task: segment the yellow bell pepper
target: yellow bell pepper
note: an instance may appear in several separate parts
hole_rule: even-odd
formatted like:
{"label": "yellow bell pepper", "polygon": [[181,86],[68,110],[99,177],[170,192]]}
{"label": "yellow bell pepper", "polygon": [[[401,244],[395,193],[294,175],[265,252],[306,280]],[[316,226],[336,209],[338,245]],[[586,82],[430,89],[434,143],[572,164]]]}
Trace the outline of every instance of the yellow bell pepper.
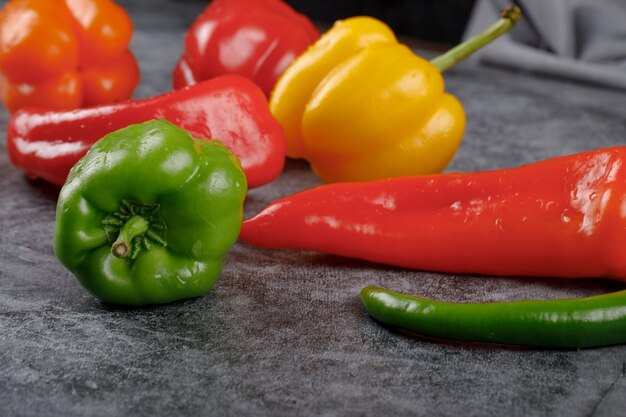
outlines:
{"label": "yellow bell pepper", "polygon": [[360,181],[410,175],[421,175],[441,172],[453,157],[461,141],[465,125],[465,114],[459,100],[444,91],[443,71],[511,28],[521,15],[518,8],[508,8],[502,14],[504,18],[483,33],[430,62],[416,55],[407,47],[399,43],[393,33],[384,23],[368,17],[357,17],[338,22],[313,45],[290,65],[278,82],[270,98],[270,109],[285,130],[288,156],[307,159],[315,173],[325,182],[348,181]]}

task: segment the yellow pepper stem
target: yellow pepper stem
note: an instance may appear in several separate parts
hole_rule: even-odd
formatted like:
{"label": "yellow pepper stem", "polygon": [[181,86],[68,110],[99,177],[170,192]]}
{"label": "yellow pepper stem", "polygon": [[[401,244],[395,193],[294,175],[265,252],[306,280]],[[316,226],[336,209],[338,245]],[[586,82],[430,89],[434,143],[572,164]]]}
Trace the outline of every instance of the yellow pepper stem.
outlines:
{"label": "yellow pepper stem", "polygon": [[521,17],[522,13],[520,9],[516,6],[508,6],[500,11],[501,19],[499,20],[483,32],[471,38],[432,60],[431,63],[438,68],[441,73],[460,62],[475,52],[505,33],[512,29]]}

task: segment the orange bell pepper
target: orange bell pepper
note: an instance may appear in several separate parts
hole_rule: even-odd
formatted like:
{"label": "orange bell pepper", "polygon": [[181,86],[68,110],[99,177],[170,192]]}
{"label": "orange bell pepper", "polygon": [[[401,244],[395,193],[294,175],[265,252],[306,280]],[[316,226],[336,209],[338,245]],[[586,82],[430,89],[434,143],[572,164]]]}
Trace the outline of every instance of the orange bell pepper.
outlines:
{"label": "orange bell pepper", "polygon": [[5,105],[12,112],[27,106],[43,107],[53,110],[63,110],[124,100],[130,97],[139,81],[139,67],[128,47],[132,33],[132,23],[125,10],[110,0],[11,0],[0,12],[0,94]]}

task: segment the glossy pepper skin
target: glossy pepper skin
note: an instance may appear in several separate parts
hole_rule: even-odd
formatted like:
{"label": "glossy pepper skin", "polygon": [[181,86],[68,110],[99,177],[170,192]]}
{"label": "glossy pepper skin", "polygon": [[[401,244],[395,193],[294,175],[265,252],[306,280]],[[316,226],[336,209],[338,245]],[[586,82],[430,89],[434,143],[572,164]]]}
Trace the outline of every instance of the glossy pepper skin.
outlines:
{"label": "glossy pepper skin", "polygon": [[30,108],[15,113],[9,121],[7,136],[7,148],[12,163],[32,177],[41,178],[59,186],[65,182],[70,169],[87,151],[91,145],[105,135],[128,125],[154,119],[166,119],[186,130],[196,137],[218,139],[240,159],[251,188],[270,182],[281,173],[284,163],[284,135],[281,127],[268,111],[266,98],[256,85],[243,77],[231,75],[220,77],[155,97],[70,111],[56,112]]}
{"label": "glossy pepper skin", "polygon": [[174,88],[179,88],[224,74],[238,74],[249,78],[259,85],[268,97],[278,78],[293,60],[319,38],[319,33],[310,20],[305,16],[297,12],[281,0],[213,0],[192,24],[185,37],[185,51],[174,70],[173,75]]}
{"label": "glossy pepper skin", "polygon": [[0,91],[5,106],[12,112],[24,107],[35,106],[56,110],[64,110],[125,100],[130,97],[139,81],[139,67],[128,47],[132,34],[132,23],[125,10],[110,0],[10,0],[0,12]]}
{"label": "glossy pepper skin", "polygon": [[501,276],[576,277],[604,277],[626,281],[626,210],[626,147],[615,147],[555,158],[515,168],[482,172],[399,178],[359,183],[344,183],[325,185],[278,200],[244,223],[240,239],[259,247],[306,249],[408,268],[455,273],[472,273]]}
{"label": "glossy pepper skin", "polygon": [[445,92],[441,72],[511,28],[520,16],[519,9],[513,8],[503,11],[503,18],[486,31],[431,62],[416,55],[406,46],[399,43],[393,33],[384,23],[369,17],[356,17],[337,22],[310,48],[293,62],[280,78],[270,98],[270,110],[285,128],[288,156],[308,160],[314,173],[325,182],[362,181],[394,177],[438,173],[446,167],[454,155],[461,141],[465,127],[465,115],[462,105],[455,97]]}
{"label": "glossy pepper skin", "polygon": [[626,291],[622,291],[578,299],[566,299],[542,301],[524,301],[481,303],[461,303],[443,302],[400,294],[371,286],[361,290],[361,300],[367,312],[376,319],[388,325],[405,329],[424,335],[458,341],[505,344],[537,348],[566,349],[588,348],[626,343]]}
{"label": "glossy pepper skin", "polygon": [[386,43],[398,43],[395,35],[389,27],[379,20],[365,16],[359,16],[335,22],[331,30],[327,31],[315,44],[291,64],[287,71],[280,77],[270,97],[270,108],[275,117],[279,120],[284,128],[287,141],[286,155],[293,158],[305,158],[307,154],[305,143],[302,133],[302,120],[307,102],[319,84],[332,69],[346,59],[367,46]]}
{"label": "glossy pepper skin", "polygon": [[465,114],[459,100],[444,91],[444,81],[438,69],[430,63],[416,55],[406,46],[399,43],[385,24],[365,16],[339,22],[293,64],[283,75],[270,99],[270,108],[279,121],[286,127],[289,156],[306,158],[310,163],[312,169],[324,182],[357,181],[440,172],[449,163],[462,139],[465,125]]}
{"label": "glossy pepper skin", "polygon": [[246,180],[236,157],[217,141],[194,139],[185,131],[162,119],[126,127],[108,135],[96,143],[72,170],[59,196],[55,228],[54,248],[58,258],[89,292],[107,302],[129,305],[159,304],[201,295],[207,292],[217,281],[229,249],[237,239],[243,215],[243,203],[246,192]]}

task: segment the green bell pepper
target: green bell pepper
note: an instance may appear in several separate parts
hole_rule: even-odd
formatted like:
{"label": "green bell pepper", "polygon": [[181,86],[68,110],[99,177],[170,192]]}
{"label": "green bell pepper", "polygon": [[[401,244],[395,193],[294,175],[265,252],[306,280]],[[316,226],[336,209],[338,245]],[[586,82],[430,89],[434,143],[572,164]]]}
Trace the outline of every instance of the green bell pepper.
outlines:
{"label": "green bell pepper", "polygon": [[54,244],[57,257],[88,291],[106,302],[130,305],[158,304],[201,295],[211,289],[219,277],[228,251],[238,238],[243,218],[243,203],[247,189],[246,178],[236,157],[218,141],[194,139],[185,131],[166,121],[155,120],[129,126],[104,137],[73,167],[60,193],[57,207]]}

